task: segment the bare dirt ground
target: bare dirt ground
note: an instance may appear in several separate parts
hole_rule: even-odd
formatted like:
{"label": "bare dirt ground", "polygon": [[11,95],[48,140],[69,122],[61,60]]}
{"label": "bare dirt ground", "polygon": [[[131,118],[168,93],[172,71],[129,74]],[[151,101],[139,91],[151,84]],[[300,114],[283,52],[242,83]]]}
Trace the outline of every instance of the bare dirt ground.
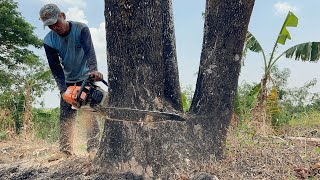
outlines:
{"label": "bare dirt ground", "polygon": [[[290,128],[284,129],[285,135],[269,136],[258,135],[250,131],[250,129],[234,130],[230,130],[226,150],[226,159],[201,166],[191,172],[182,173],[174,179],[192,179],[193,172],[206,172],[212,174],[222,180],[227,179],[272,179],[276,180],[299,179],[320,179],[320,142],[314,141],[308,141],[311,139],[290,139],[290,137],[309,137],[315,140],[320,139],[320,125],[312,128],[294,129]],[[56,143],[49,143],[39,140],[28,140],[21,138],[14,138],[4,141],[0,141],[0,179],[93,179],[143,179],[129,173],[114,177],[110,174],[98,172],[87,158],[87,154],[83,150],[83,142],[78,144],[78,149],[77,156],[48,163],[47,159],[50,155],[56,152],[58,148]]]}

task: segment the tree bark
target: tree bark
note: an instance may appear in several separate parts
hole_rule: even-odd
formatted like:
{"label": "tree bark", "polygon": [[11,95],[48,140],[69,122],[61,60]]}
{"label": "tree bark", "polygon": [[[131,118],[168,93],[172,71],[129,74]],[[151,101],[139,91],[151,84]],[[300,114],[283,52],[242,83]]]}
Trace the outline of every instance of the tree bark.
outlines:
{"label": "tree bark", "polygon": [[[207,0],[205,31],[203,49],[195,98],[186,122],[164,121],[156,116],[152,117],[134,113],[109,113],[109,117],[106,121],[103,135],[95,163],[101,168],[111,173],[118,174],[129,172],[148,178],[178,178],[178,174],[192,172],[204,164],[223,157],[223,152],[227,127],[231,118],[233,101],[237,86],[237,82],[240,70],[240,62],[243,45],[252,9],[254,4],[254,0],[229,0],[217,1]],[[109,78],[110,87],[109,91],[110,97],[109,106],[153,110],[182,113],[182,108],[175,48],[175,42],[171,0],[105,0],[105,8]]]}
{"label": "tree bark", "polygon": [[235,0],[227,1],[207,0],[203,43],[197,82],[195,93],[190,109],[190,112],[202,116],[221,116],[227,122],[231,117],[233,109],[233,103],[236,92],[241,65],[240,61],[242,54],[245,36],[247,31],[249,21],[255,0],[247,0],[243,1]]}
{"label": "tree bark", "polygon": [[182,107],[179,83],[177,63],[175,49],[175,38],[173,32],[172,16],[167,10],[168,3],[160,3],[160,1],[114,0],[105,0],[105,6],[106,26],[109,75],[110,91],[110,101],[111,105],[119,107],[128,107],[140,109],[175,111],[181,111]]}

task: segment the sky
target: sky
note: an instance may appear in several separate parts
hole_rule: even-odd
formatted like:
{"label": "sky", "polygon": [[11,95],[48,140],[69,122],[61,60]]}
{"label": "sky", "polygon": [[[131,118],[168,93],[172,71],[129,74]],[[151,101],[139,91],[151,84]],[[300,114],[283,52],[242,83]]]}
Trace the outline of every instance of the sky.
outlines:
{"label": "sky", "polygon": [[[292,39],[287,41],[285,45],[280,45],[277,51],[278,54],[294,45],[311,41],[319,41],[320,37],[320,25],[317,13],[319,10],[320,4],[320,0],[310,0],[306,1],[296,0],[288,0],[284,1],[274,0],[256,0],[249,25],[249,30],[261,44],[267,56],[271,53],[273,46],[279,33],[288,11],[292,11],[299,19],[298,27],[294,28],[288,28],[291,35]],[[103,73],[106,80],[107,78],[106,42],[105,37],[104,8],[104,0],[37,0],[15,0],[18,4],[19,10],[24,18],[35,28],[35,34],[42,40],[49,31],[48,28],[43,29],[42,23],[39,19],[39,10],[45,4],[50,3],[54,3],[58,5],[62,11],[66,13],[67,20],[86,22],[90,29],[97,57],[99,71]],[[205,9],[205,0],[172,0],[177,52],[180,83],[182,88],[189,86],[193,88],[195,87],[201,52],[203,35],[203,22],[202,13]],[[281,58],[278,64],[280,69],[289,68],[291,72],[288,87],[301,87],[305,83],[315,78],[317,79],[319,83],[312,91],[320,92],[320,67],[320,63],[312,63],[296,61],[292,59]],[[259,82],[263,74],[263,60],[261,54],[257,54],[249,52],[242,68],[239,80],[240,85],[242,82],[255,83]],[[46,93],[43,99],[45,103],[45,107],[50,108],[59,106],[59,94],[57,88],[52,91]],[[45,53],[43,49],[38,49],[34,52],[46,61]],[[105,86],[101,84],[101,87]]]}

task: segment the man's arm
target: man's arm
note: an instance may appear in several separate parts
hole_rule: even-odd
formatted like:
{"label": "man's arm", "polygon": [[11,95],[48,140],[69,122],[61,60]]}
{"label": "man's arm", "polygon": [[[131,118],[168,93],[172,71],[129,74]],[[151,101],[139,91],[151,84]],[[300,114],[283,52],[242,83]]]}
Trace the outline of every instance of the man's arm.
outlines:
{"label": "man's arm", "polygon": [[60,91],[60,93],[65,91],[67,88],[65,81],[65,78],[64,73],[62,67],[60,63],[58,54],[56,50],[45,44],[44,43],[44,47],[48,61],[49,66],[51,70],[53,76],[57,84]]}
{"label": "man's arm", "polygon": [[90,73],[90,74],[94,75],[95,78],[94,79],[95,81],[99,81],[103,79],[103,74],[99,72],[98,72],[96,56],[93,45],[90,32],[88,27],[84,27],[81,32],[81,41],[80,39],[81,47],[82,45],[84,51],[84,55],[87,60],[87,65],[89,69]]}
{"label": "man's arm", "polygon": [[81,38],[80,42],[82,47],[83,47],[84,53],[84,55],[87,60],[87,65],[89,69],[90,72],[97,71],[97,63],[96,56],[94,48],[92,41],[90,32],[88,27],[84,27],[81,32]]}

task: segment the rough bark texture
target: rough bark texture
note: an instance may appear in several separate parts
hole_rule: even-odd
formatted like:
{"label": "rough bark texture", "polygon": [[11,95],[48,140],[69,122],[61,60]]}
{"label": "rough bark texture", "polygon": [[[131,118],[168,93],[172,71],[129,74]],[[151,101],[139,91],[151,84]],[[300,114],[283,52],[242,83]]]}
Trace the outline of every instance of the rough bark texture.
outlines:
{"label": "rough bark texture", "polygon": [[[226,129],[231,116],[234,93],[236,89],[240,66],[241,53],[248,24],[253,6],[255,0],[233,0],[213,1],[207,0],[205,33],[203,49],[196,93],[193,106],[186,122],[163,121],[159,122],[157,117],[144,116],[139,114],[129,113],[125,114],[115,113],[109,114],[110,118],[106,120],[104,132],[101,143],[95,163],[110,173],[120,174],[130,171],[147,179],[158,178],[178,178],[182,174],[189,174],[193,169],[223,156],[223,150],[225,142]],[[175,41],[172,15],[171,0],[105,0],[105,8],[109,73],[110,91],[110,106],[177,112],[182,111],[175,47]],[[133,122],[132,119],[140,119],[140,122]]]}
{"label": "rough bark texture", "polygon": [[175,48],[175,38],[173,32],[172,16],[167,8],[168,4],[158,1],[145,0],[141,1],[135,0],[106,0],[105,3],[108,61],[110,90],[110,104],[119,107],[130,107],[139,109],[160,110],[174,110],[181,111],[182,108]]}
{"label": "rough bark texture", "polygon": [[226,1],[208,0],[206,6],[206,11],[204,35],[202,51],[196,89],[190,111],[195,114],[205,116],[215,116],[220,114],[227,119],[230,119],[232,113],[233,101],[236,91],[241,64],[240,63],[246,33],[254,2],[254,0],[234,0]]}

